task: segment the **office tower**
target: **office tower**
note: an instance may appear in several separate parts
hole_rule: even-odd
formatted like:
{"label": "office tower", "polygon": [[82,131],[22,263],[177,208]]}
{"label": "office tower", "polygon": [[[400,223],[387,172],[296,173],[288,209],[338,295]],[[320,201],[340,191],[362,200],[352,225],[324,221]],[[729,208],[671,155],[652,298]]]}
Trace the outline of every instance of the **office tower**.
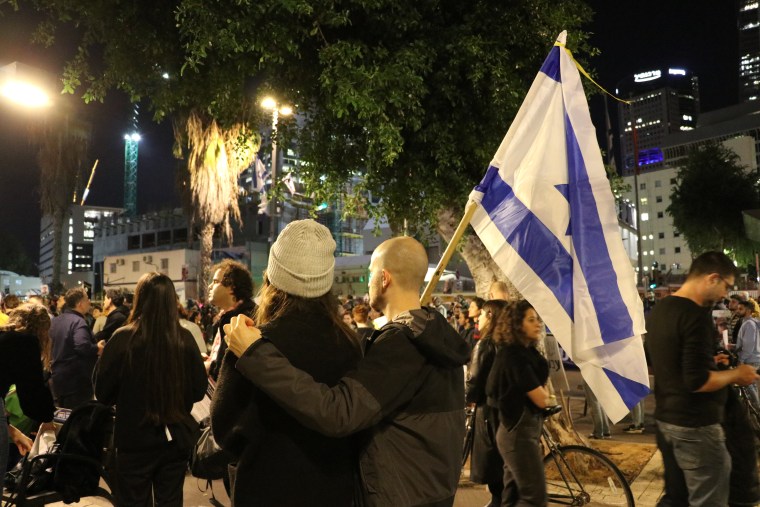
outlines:
{"label": "office tower", "polygon": [[744,102],[757,100],[760,95],[760,6],[758,0],[740,0],[737,19],[739,32],[739,101]]}
{"label": "office tower", "polygon": [[699,113],[699,93],[697,77],[687,70],[679,68],[663,68],[638,73],[621,81],[616,90],[617,95],[631,103],[618,105],[619,145],[623,175],[632,174],[634,169],[634,157],[637,152],[639,172],[663,168],[663,156],[662,143],[667,135],[680,131],[692,130],[696,126]]}

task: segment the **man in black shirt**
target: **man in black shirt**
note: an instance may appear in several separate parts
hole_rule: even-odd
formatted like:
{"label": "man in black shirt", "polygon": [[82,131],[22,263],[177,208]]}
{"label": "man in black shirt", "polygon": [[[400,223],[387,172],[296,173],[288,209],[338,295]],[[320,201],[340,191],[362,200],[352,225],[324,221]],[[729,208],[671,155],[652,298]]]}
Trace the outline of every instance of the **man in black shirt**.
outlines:
{"label": "man in black shirt", "polygon": [[715,330],[712,325],[710,309],[713,304],[723,299],[735,280],[736,268],[727,256],[719,252],[706,252],[694,260],[685,283],[675,294],[660,301],[649,315],[647,322],[647,342],[655,375],[657,441],[665,466],[665,493],[657,505],[663,506],[728,505],[729,480],[731,464],[721,423],[723,419],[727,391],[726,387],[731,384],[747,385],[759,378],[753,367],[745,365],[730,370],[718,371],[714,354]]}

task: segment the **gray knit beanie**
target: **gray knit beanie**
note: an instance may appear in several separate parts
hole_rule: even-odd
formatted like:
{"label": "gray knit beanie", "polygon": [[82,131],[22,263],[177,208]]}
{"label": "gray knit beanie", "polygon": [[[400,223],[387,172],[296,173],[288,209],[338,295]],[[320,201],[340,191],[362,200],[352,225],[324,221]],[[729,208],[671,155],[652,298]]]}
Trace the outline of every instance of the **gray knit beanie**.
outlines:
{"label": "gray knit beanie", "polygon": [[291,222],[285,227],[271,247],[267,269],[267,278],[272,285],[289,294],[309,298],[320,297],[332,289],[335,262],[334,255],[336,244],[328,228],[310,219]]}

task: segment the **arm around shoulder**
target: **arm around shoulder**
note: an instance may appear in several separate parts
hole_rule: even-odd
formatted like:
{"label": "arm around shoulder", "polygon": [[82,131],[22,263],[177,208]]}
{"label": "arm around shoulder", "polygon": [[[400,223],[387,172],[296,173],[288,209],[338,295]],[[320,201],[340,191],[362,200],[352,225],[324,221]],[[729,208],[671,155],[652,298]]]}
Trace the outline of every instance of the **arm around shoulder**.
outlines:
{"label": "arm around shoulder", "polygon": [[235,367],[241,374],[269,396],[303,425],[330,437],[342,437],[376,424],[381,418],[381,407],[375,398],[357,380],[345,378],[332,388],[317,382],[308,374],[294,367],[273,343],[262,339],[252,346],[237,360]]}

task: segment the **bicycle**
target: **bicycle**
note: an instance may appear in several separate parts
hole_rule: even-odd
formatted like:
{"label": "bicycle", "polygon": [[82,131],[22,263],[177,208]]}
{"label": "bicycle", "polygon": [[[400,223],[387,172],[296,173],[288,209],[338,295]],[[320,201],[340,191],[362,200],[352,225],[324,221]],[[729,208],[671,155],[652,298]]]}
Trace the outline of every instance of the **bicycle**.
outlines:
{"label": "bicycle", "polygon": [[752,404],[750,396],[748,392],[748,386],[736,386],[735,388],[738,393],[740,401],[746,412],[749,421],[755,436],[756,440],[760,441],[760,411]]}
{"label": "bicycle", "polygon": [[[630,487],[622,473],[612,461],[597,450],[581,445],[560,445],[552,438],[545,424],[542,430],[542,437],[548,451],[544,459],[545,476],[549,503],[575,506],[592,505],[623,505],[633,507],[635,504]],[[561,411],[562,406],[558,405],[544,409],[545,416],[549,417]]]}

